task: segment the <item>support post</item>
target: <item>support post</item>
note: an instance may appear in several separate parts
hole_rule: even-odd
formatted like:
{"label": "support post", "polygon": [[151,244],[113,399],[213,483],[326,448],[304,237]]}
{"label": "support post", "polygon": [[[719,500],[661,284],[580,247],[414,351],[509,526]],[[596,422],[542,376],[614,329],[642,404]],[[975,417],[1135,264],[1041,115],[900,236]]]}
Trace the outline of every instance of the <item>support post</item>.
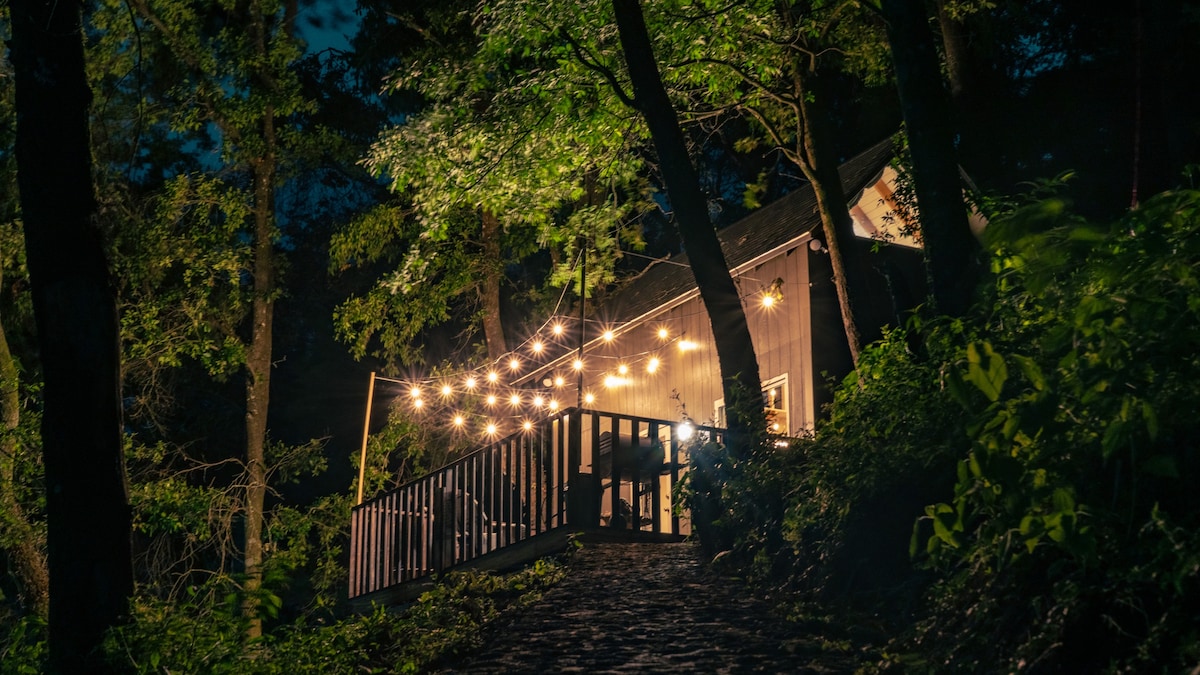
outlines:
{"label": "support post", "polygon": [[373,392],[375,381],[375,373],[373,370],[370,376],[362,442],[360,457],[360,462],[357,487],[357,495],[356,504],[361,504],[363,500],[365,473],[365,466],[369,432],[369,428],[373,403]]}

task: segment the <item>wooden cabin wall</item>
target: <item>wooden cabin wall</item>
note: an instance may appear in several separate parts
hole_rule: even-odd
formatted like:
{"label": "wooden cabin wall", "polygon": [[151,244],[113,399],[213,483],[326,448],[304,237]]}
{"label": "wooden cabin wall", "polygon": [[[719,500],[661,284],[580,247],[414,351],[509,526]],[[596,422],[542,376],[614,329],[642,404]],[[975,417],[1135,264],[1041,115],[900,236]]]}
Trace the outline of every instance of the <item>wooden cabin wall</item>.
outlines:
{"label": "wooden cabin wall", "polygon": [[[654,316],[619,335],[610,346],[592,347],[586,355],[585,389],[598,397],[591,407],[601,410],[672,420],[687,416],[698,423],[716,423],[714,403],[723,398],[718,362],[709,319],[698,296]],[[811,309],[810,305],[809,250],[805,242],[734,277],[741,292],[763,382],[787,374],[788,389],[786,399],[789,433],[796,434],[812,427],[816,410],[814,406]],[[618,388],[604,388],[604,376],[615,372],[623,357],[630,364],[629,383]],[[781,280],[782,301],[771,309],[761,306],[761,296],[777,279]],[[646,355],[657,354],[662,361],[657,373],[645,372]],[[699,346],[692,351],[680,352],[679,340],[692,340]],[[672,330],[667,344],[656,336],[660,325]]]}

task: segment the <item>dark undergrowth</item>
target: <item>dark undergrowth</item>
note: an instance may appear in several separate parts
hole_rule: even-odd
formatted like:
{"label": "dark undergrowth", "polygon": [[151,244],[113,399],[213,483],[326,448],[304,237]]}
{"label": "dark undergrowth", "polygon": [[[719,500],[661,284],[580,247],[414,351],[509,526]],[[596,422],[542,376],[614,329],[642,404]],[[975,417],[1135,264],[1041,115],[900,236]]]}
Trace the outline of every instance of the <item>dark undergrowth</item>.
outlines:
{"label": "dark undergrowth", "polygon": [[991,219],[985,248],[991,274],[972,313],[964,318],[916,320],[866,349],[856,371],[841,384],[826,421],[813,436],[779,449],[766,444],[747,462],[724,461],[720,448],[697,449],[709,468],[706,483],[724,511],[712,528],[732,535],[722,562],[803,619],[844,626],[861,647],[863,671],[1007,673],[1194,672],[1200,662],[1200,439],[1200,191],[1162,193],[1116,223],[1087,223],[1053,197]]}

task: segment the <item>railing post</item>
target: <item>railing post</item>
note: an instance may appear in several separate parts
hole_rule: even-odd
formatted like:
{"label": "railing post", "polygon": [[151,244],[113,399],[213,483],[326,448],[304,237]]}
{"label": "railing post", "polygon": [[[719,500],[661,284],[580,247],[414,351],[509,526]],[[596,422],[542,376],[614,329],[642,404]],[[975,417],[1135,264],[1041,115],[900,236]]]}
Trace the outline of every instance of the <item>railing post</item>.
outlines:
{"label": "railing post", "polygon": [[[600,504],[598,475],[593,465],[593,473],[582,473],[583,422],[583,410],[577,409],[571,414],[568,431],[569,479],[567,497],[567,524],[574,527],[595,527],[600,525]],[[592,423],[593,439],[597,436],[595,415]],[[596,451],[594,439],[592,445],[593,461]]]}

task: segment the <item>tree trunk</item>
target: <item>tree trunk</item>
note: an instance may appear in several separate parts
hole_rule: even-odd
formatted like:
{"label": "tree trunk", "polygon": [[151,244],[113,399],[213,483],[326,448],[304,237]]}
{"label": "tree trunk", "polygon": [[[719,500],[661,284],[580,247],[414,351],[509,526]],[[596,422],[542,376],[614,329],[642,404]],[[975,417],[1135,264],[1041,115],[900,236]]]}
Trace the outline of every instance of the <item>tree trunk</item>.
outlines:
{"label": "tree trunk", "polygon": [[[270,397],[274,292],[273,227],[270,207],[274,164],[273,158],[264,158],[254,170],[255,194],[255,233],[253,270],[254,286],[251,319],[251,337],[246,360],[246,475],[244,562],[246,578],[243,609],[249,622],[248,637],[261,636],[261,620],[259,612],[263,556],[262,534],[266,491],[266,467],[267,419]],[[269,116],[263,129],[268,132],[271,127]]]}
{"label": "tree trunk", "polygon": [[[261,130],[262,154],[251,161],[254,197],[253,214],[254,221],[253,298],[251,312],[251,333],[246,360],[246,494],[244,508],[244,565],[246,577],[244,585],[243,611],[247,622],[247,638],[256,638],[262,635],[261,602],[263,570],[263,532],[266,490],[266,448],[273,347],[273,314],[276,291],[274,200],[274,188],[278,158],[273,104],[267,102],[262,113]],[[261,67],[267,69],[267,33],[262,15],[256,12],[250,26],[258,54],[265,60]],[[270,75],[264,72],[259,74],[260,85],[270,90]]]}
{"label": "tree trunk", "polygon": [[675,221],[689,258],[690,266],[711,322],[721,373],[728,417],[729,447],[734,456],[746,456],[753,438],[765,430],[765,419],[761,403],[761,383],[758,364],[741,299],[730,274],[714,228],[708,217],[708,209],[675,112],[662,83],[638,0],[613,0],[620,38],[633,89],[635,105],[646,121],[655,147]]}
{"label": "tree trunk", "polygon": [[20,422],[19,373],[11,354],[2,323],[0,323],[0,421],[7,432],[0,446],[0,538],[5,544],[5,553],[11,562],[18,585],[20,601],[26,611],[44,618],[48,616],[49,581],[45,558],[39,549],[36,533],[25,516],[16,491],[16,460],[18,444],[14,433]]}
{"label": "tree trunk", "polygon": [[821,219],[845,333],[853,364],[857,365],[861,348],[879,337],[879,326],[872,318],[866,279],[867,263],[856,239],[833,148],[824,92],[820,91],[816,73],[803,74],[797,63],[795,75],[795,92],[799,107],[797,123],[799,145],[790,158],[798,164],[813,188]]}
{"label": "tree trunk", "polygon": [[951,316],[961,316],[968,310],[978,276],[976,261],[977,245],[969,229],[954,143],[954,133],[948,96],[942,81],[932,34],[922,0],[882,0],[882,7],[911,154],[914,185],[933,302],[936,311]]}
{"label": "tree trunk", "polygon": [[500,312],[501,280],[503,272],[503,265],[501,259],[501,229],[499,220],[494,213],[484,210],[482,214],[483,280],[480,293],[483,312],[483,327],[489,358],[493,361],[501,360],[508,351]]}
{"label": "tree trunk", "polygon": [[124,620],[132,589],[131,520],[123,452],[118,319],[102,239],[94,221],[97,216],[92,182],[88,114],[91,99],[84,68],[80,3],[15,0],[10,4],[12,21],[11,58],[15,71],[17,126],[16,151],[27,257],[44,377],[43,451],[47,494],[49,598],[49,649],[51,670],[58,673],[109,672],[99,649],[106,629]]}

